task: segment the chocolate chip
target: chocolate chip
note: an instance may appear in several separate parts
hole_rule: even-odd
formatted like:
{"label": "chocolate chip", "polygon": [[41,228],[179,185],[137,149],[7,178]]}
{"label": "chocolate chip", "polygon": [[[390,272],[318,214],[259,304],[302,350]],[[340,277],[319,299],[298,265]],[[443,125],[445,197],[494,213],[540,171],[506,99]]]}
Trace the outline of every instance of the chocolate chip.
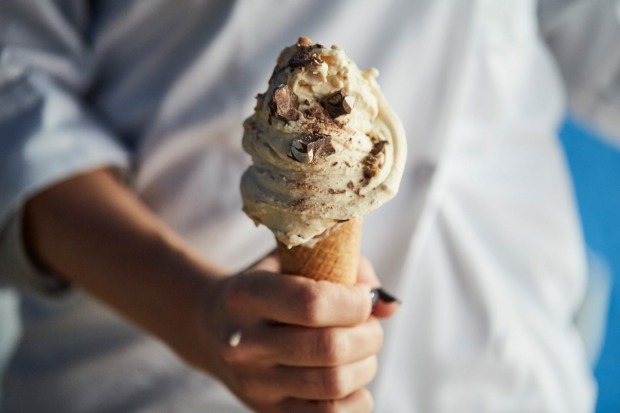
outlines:
{"label": "chocolate chip", "polygon": [[306,136],[308,151],[313,150],[315,154],[315,158],[321,158],[329,156],[335,153],[335,149],[332,144],[331,140],[331,136],[321,134]]}
{"label": "chocolate chip", "polygon": [[327,157],[335,153],[335,149],[332,144],[331,140],[331,136],[322,134],[313,134],[311,135],[307,135],[293,141],[289,150],[289,157],[301,163],[312,163],[319,159]]}
{"label": "chocolate chip", "polygon": [[270,104],[270,108],[273,114],[281,120],[290,121],[296,120],[299,118],[298,105],[299,107],[298,96],[286,85],[281,85],[274,90]]}
{"label": "chocolate chip", "polygon": [[333,119],[342,115],[351,113],[352,108],[353,104],[353,97],[346,95],[341,89],[323,98],[320,102],[321,104]]}
{"label": "chocolate chip", "polygon": [[316,186],[311,183],[304,181],[294,181],[293,184],[297,189],[301,189],[309,191],[317,191],[317,190]]}

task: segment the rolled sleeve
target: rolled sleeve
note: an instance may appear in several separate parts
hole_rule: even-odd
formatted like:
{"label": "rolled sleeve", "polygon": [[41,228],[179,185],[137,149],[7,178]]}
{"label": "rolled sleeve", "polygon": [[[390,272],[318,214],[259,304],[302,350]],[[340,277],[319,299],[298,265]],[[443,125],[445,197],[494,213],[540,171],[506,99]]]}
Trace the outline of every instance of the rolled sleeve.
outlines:
{"label": "rolled sleeve", "polygon": [[0,86],[0,105],[13,108],[11,112],[5,109],[9,116],[0,117],[0,223],[4,223],[9,215],[20,207],[26,198],[46,187],[74,175],[101,166],[112,166],[124,169],[128,167],[128,154],[112,136],[104,130],[66,93],[41,76],[31,74],[21,76]]}
{"label": "rolled sleeve", "polygon": [[70,288],[70,284],[59,277],[46,271],[35,264],[28,255],[23,241],[21,227],[21,215],[19,212],[12,215],[6,223],[0,233],[0,287],[15,287],[21,290],[27,290],[48,296],[56,296],[66,293]]}
{"label": "rolled sleeve", "polygon": [[58,281],[44,275],[29,261],[21,243],[20,216],[23,204],[29,197],[45,188],[70,177],[100,167],[111,167],[125,171],[129,164],[128,153],[115,136],[95,118],[81,99],[87,92],[91,70],[85,49],[81,48],[77,30],[72,32],[70,22],[60,19],[55,10],[39,10],[33,2],[25,1],[7,9],[9,26],[0,31],[0,233],[2,237],[0,244],[0,284],[29,285],[40,291],[56,290],[56,286],[48,287]]}

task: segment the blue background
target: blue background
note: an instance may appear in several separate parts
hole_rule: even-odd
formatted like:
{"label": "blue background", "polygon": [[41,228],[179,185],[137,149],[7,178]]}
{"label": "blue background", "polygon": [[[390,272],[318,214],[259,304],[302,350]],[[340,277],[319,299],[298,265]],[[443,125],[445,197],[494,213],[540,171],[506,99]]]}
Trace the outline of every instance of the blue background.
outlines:
{"label": "blue background", "polygon": [[568,118],[560,130],[560,136],[573,177],[576,195],[587,245],[590,249],[606,258],[612,275],[612,288],[610,296],[609,322],[601,355],[595,367],[595,374],[599,387],[599,396],[596,413],[613,413],[620,412],[620,150],[606,143],[598,137],[596,133],[572,118]]}

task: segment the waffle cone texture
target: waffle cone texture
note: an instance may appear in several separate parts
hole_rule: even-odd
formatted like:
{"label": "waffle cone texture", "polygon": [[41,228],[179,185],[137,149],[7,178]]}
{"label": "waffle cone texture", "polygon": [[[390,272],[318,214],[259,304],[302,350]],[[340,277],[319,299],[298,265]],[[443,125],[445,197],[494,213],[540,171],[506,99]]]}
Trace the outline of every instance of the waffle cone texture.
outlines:
{"label": "waffle cone texture", "polygon": [[362,218],[356,218],[339,224],[331,230],[329,234],[319,241],[311,248],[303,245],[290,248],[278,241],[278,252],[280,259],[283,273],[301,275],[316,280],[323,280],[350,285],[356,284],[360,255],[362,228]]}

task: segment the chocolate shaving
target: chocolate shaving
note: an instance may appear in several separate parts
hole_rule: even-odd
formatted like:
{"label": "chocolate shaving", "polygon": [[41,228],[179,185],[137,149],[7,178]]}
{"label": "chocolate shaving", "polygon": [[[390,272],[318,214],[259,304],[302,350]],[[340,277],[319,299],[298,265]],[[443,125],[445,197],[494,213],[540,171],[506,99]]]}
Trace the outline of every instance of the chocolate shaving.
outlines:
{"label": "chocolate shaving", "polygon": [[352,108],[353,104],[353,97],[346,95],[341,89],[323,98],[320,102],[321,104],[332,118],[336,118],[342,115],[351,113]]}
{"label": "chocolate shaving", "polygon": [[331,136],[318,133],[318,134],[307,135],[293,141],[290,148],[288,156],[297,161],[303,163],[313,163],[317,160],[327,157],[335,153],[335,149],[332,144],[331,140]]}
{"label": "chocolate shaving", "polygon": [[299,119],[298,105],[299,107],[298,96],[286,85],[281,85],[274,90],[270,104],[270,108],[273,114],[280,119],[286,121],[293,121]]}
{"label": "chocolate shaving", "polygon": [[320,115],[320,111],[318,108],[314,107],[307,108],[309,109],[304,110],[304,113],[307,118],[318,118]]}
{"label": "chocolate shaving", "polygon": [[370,152],[370,154],[374,155],[378,155],[381,151],[382,152],[385,146],[388,142],[386,141],[379,141],[374,144],[372,149]]}
{"label": "chocolate shaving", "polygon": [[369,179],[377,175],[379,168],[378,164],[379,160],[375,155],[369,154],[363,161],[364,166],[363,170],[363,174],[366,179]]}
{"label": "chocolate shaving", "polygon": [[323,61],[315,55],[311,54],[314,48],[321,47],[321,45],[318,44],[314,45],[298,45],[296,53],[289,59],[288,64],[292,69],[308,66],[314,62],[319,64]]}
{"label": "chocolate shaving", "polygon": [[309,204],[308,206],[307,201],[305,198],[301,198],[291,202],[291,206],[297,210],[299,212],[307,211],[309,208]]}
{"label": "chocolate shaving", "polygon": [[315,134],[319,133],[331,135],[339,132],[342,128],[342,126],[337,119],[332,118],[320,104],[313,102],[312,101],[311,106],[307,107],[300,106],[300,110],[299,127],[308,134]]}
{"label": "chocolate shaving", "polygon": [[331,188],[329,188],[328,191],[328,193],[333,195],[336,194],[342,194],[346,192],[345,190],[341,189],[342,190],[338,190]]}
{"label": "chocolate shaving", "polygon": [[316,186],[308,182],[304,181],[296,181],[292,184],[298,189],[309,190],[313,191],[317,190]]}
{"label": "chocolate shaving", "polygon": [[353,189],[354,187],[354,183],[351,181],[350,180],[347,184],[347,186],[349,189]]}

